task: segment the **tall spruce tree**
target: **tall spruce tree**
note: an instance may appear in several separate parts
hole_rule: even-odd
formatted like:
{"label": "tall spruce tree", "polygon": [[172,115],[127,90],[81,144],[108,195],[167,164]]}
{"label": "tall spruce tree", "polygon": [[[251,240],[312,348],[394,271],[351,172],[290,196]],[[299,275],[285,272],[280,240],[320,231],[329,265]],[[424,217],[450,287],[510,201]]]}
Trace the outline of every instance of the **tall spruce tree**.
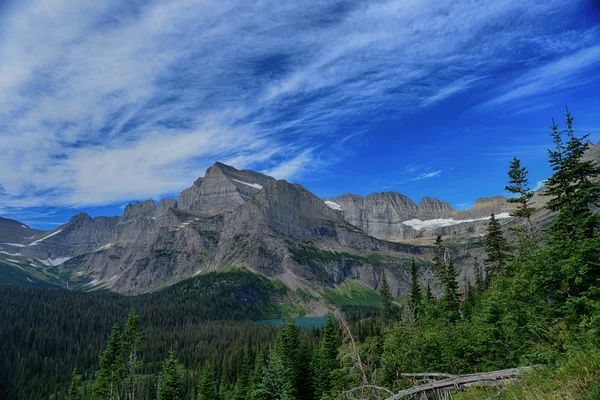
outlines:
{"label": "tall spruce tree", "polygon": [[411,267],[411,287],[409,295],[408,303],[412,313],[415,321],[418,319],[421,304],[422,300],[422,295],[420,286],[418,281],[417,272],[417,266],[413,257]]}
{"label": "tall spruce tree", "polygon": [[393,297],[392,296],[390,286],[389,286],[385,272],[385,269],[382,269],[381,275],[380,294],[382,304],[380,313],[383,327],[387,327],[391,324],[392,318]]}
{"label": "tall spruce tree", "polygon": [[335,320],[331,314],[330,314],[326,323],[323,328],[323,337],[320,348],[315,351],[313,363],[313,376],[314,398],[319,399],[332,388],[331,372],[338,367],[338,362],[337,358],[338,352],[338,332]]}
{"label": "tall spruce tree", "polygon": [[123,378],[125,369],[122,351],[122,338],[118,324],[114,324],[107,346],[100,359],[100,370],[93,386],[93,396],[94,400],[113,400],[122,399],[123,383]]}
{"label": "tall spruce tree", "polygon": [[457,273],[452,258],[450,258],[446,266],[446,276],[444,286],[444,305],[447,312],[449,320],[452,322],[456,320],[460,317],[460,296],[458,288]]}
{"label": "tall spruce tree", "polygon": [[71,383],[66,395],[65,400],[81,400],[81,397],[79,393],[79,377],[77,373],[77,369],[75,367],[72,374],[72,378]]}
{"label": "tall spruce tree", "polygon": [[133,400],[136,398],[137,378],[137,370],[141,367],[142,363],[139,357],[139,352],[144,349],[145,334],[141,328],[141,318],[132,310],[127,319],[122,339],[122,350],[126,358],[124,376],[124,400]]}
{"label": "tall spruce tree", "polygon": [[510,165],[510,168],[508,172],[509,180],[509,184],[504,189],[510,192],[516,197],[509,198],[507,201],[517,205],[517,209],[510,213],[510,216],[526,218],[528,226],[528,232],[529,236],[533,236],[533,229],[531,221],[531,217],[535,211],[535,208],[530,205],[530,200],[534,193],[529,187],[528,173],[527,168],[521,166],[521,161],[515,156]]}
{"label": "tall spruce tree", "polygon": [[219,396],[216,383],[216,379],[212,365],[206,362],[202,371],[198,388],[197,400],[218,400]]}
{"label": "tall spruce tree", "polygon": [[[567,238],[578,240],[592,237],[597,234],[600,226],[599,214],[592,211],[592,207],[600,204],[600,184],[594,180],[600,175],[600,165],[591,160],[584,159],[584,154],[588,147],[587,139],[589,135],[579,137],[575,135],[573,124],[574,119],[568,109],[565,113],[567,129],[560,130],[553,120],[552,133],[555,150],[548,150],[550,163],[554,172],[552,176],[547,180],[545,195],[553,197],[546,204],[546,208],[559,213],[552,222],[550,232],[560,240]],[[567,142],[563,141],[563,135],[567,135]]]}
{"label": "tall spruce tree", "polygon": [[486,280],[488,281],[493,278],[493,276],[500,274],[504,271],[510,256],[510,247],[502,232],[501,225],[492,212],[489,222],[487,232],[484,243],[484,245],[487,256],[485,260],[486,266]]}
{"label": "tall spruce tree", "polygon": [[174,351],[170,350],[168,359],[164,363],[162,372],[159,378],[159,381],[157,389],[158,400],[183,400],[185,395],[185,388],[181,369],[182,369],[174,355]]}

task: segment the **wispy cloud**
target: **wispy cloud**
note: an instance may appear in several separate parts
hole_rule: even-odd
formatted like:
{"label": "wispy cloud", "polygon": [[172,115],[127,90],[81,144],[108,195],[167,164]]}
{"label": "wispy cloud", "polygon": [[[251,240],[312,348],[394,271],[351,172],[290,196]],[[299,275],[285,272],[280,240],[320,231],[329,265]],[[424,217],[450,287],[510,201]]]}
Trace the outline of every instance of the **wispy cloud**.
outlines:
{"label": "wispy cloud", "polygon": [[439,170],[435,171],[423,173],[409,180],[414,181],[425,179],[436,177],[439,177],[442,172],[442,170]]}
{"label": "wispy cloud", "polygon": [[[527,60],[554,59],[544,67],[532,69],[493,100],[498,104],[542,89],[543,83],[558,77],[563,83],[571,72],[595,64],[599,49],[589,45],[599,38],[596,30],[574,34],[556,22],[576,11],[576,5],[558,0],[522,2],[511,0],[487,0],[476,2],[417,0],[294,2],[267,1],[256,3],[228,0],[149,2],[69,0],[33,0],[25,2],[10,1],[0,17],[0,202],[6,208],[116,204],[135,198],[155,198],[183,190],[215,160],[225,160],[239,167],[260,169],[282,178],[296,178],[336,158],[334,153],[367,131],[353,124],[367,117],[372,124],[393,114],[397,117],[474,89],[484,92],[487,76],[515,64],[527,52]],[[441,171],[425,172],[417,180],[438,176]],[[518,27],[506,24],[518,15]]]}
{"label": "wispy cloud", "polygon": [[493,106],[523,98],[527,98],[546,93],[555,92],[561,89],[569,88],[584,85],[589,82],[600,78],[596,75],[588,75],[584,78],[580,75],[586,73],[589,69],[600,65],[600,45],[594,45],[563,57],[537,68],[533,68],[512,82],[507,85],[504,93],[488,101],[484,106]]}

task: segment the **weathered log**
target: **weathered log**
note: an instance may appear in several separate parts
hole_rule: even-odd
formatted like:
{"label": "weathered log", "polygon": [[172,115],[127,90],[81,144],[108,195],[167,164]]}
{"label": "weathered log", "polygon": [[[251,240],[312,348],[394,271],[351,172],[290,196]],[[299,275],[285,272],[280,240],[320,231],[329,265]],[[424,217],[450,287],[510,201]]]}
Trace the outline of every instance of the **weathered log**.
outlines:
{"label": "weathered log", "polygon": [[[418,394],[426,394],[427,392],[436,393],[444,392],[452,390],[459,390],[469,386],[480,385],[491,386],[500,384],[504,381],[518,378],[522,372],[530,370],[536,366],[527,366],[523,367],[487,372],[464,375],[444,379],[416,386],[409,389],[403,390],[384,400],[397,400],[414,396]],[[434,376],[430,374],[425,373],[417,375],[424,376]]]}

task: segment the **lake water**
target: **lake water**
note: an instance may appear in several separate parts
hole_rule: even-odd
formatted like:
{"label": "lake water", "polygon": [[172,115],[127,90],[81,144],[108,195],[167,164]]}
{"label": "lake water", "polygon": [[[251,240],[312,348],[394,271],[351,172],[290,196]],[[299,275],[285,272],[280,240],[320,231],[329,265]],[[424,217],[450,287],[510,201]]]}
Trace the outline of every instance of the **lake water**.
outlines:
{"label": "lake water", "polygon": [[[321,327],[327,322],[327,317],[301,317],[293,319],[296,326],[303,327]],[[282,324],[282,320],[280,319],[261,320],[256,322],[261,324],[265,324],[269,325],[278,326]]]}

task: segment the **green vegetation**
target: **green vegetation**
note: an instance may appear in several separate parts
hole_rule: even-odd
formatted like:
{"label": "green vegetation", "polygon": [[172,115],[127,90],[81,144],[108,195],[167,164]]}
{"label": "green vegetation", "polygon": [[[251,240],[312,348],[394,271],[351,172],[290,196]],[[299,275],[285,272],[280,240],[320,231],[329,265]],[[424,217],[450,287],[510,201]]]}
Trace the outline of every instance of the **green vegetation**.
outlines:
{"label": "green vegetation", "polygon": [[316,289],[326,301],[332,304],[340,306],[354,306],[377,307],[381,307],[381,299],[380,294],[373,290],[368,288],[360,283],[355,281],[346,281],[334,289],[327,287],[318,287]]}

